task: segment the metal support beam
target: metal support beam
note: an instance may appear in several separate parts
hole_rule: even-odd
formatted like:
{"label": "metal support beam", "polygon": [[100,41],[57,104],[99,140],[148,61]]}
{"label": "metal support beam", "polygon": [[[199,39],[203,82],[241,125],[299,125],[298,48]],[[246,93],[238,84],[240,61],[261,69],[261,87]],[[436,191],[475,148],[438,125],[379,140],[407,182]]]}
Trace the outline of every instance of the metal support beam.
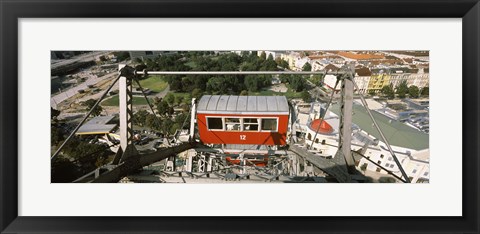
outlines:
{"label": "metal support beam", "polygon": [[124,177],[135,172],[143,167],[151,164],[165,159],[169,157],[190,149],[195,147],[195,143],[188,142],[184,143],[160,150],[156,152],[146,154],[142,154],[142,157],[129,157],[122,163],[117,166],[110,165],[107,172],[100,175],[96,178],[89,182],[98,183],[113,183],[117,182]]}
{"label": "metal support beam", "polygon": [[196,152],[217,153],[224,154],[227,152],[230,154],[238,154],[242,153],[244,154],[248,154],[277,155],[287,155],[287,150],[251,150],[231,149],[224,149],[212,148],[202,145],[198,144],[200,145],[195,149]]}
{"label": "metal support beam", "polygon": [[192,98],[191,107],[190,113],[191,112],[190,118],[191,116],[190,125],[190,133],[189,131],[190,137],[190,141],[192,141],[194,140],[195,132],[196,114],[196,99],[194,98]]}
{"label": "metal support beam", "polygon": [[303,157],[305,165],[304,170],[308,172],[307,165],[307,161],[314,165],[321,170],[330,175],[334,177],[341,183],[346,183],[351,182],[351,177],[347,171],[346,171],[344,166],[337,164],[333,161],[313,154],[306,149],[307,148],[302,148],[296,145],[291,145],[290,148],[291,151],[301,157]]}
{"label": "metal support beam", "polygon": [[351,133],[352,123],[353,97],[354,86],[350,76],[344,76],[341,82],[341,95],[340,119],[339,134],[339,150],[343,154],[348,169],[351,174],[355,171],[355,163],[352,156],[351,151],[351,139],[352,131]]}
{"label": "metal support beam", "polygon": [[138,152],[133,144],[133,135],[132,122],[133,116],[132,99],[133,101],[132,92],[132,84],[134,76],[134,69],[123,64],[118,66],[122,72],[119,81],[119,102],[120,142],[120,147],[112,163],[112,164],[116,165],[125,160],[129,157],[136,155],[138,156]]}
{"label": "metal support beam", "polygon": [[[373,123],[375,127],[379,133],[383,141],[386,145],[400,171],[403,177],[407,183],[411,183],[411,181],[403,168],[402,164],[399,161],[389,143],[372,114],[370,109],[365,99],[361,93],[360,95],[361,101],[364,106],[365,109],[372,120]],[[359,89],[358,88],[358,87],[355,82],[354,84],[355,88]]]}
{"label": "metal support beam", "polygon": [[337,71],[326,72],[322,71],[264,71],[149,71],[143,70],[145,71],[135,71],[135,75],[149,75],[147,74],[156,75],[275,75],[279,74],[296,75],[305,75],[320,74],[324,75],[326,74],[337,75],[346,74],[346,72],[341,70]]}
{"label": "metal support beam", "polygon": [[198,157],[197,164],[198,168],[197,169],[198,172],[206,172],[206,155],[204,154],[200,154]]}
{"label": "metal support beam", "polygon": [[186,169],[184,169],[188,172],[192,172],[193,166],[193,158],[196,154],[197,153],[193,150],[191,149],[187,152]]}

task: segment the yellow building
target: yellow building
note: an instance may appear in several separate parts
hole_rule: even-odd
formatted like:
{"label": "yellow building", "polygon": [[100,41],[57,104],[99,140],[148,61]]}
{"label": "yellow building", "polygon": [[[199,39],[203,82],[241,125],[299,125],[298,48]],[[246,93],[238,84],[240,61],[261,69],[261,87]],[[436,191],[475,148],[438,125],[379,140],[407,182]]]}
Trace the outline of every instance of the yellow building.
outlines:
{"label": "yellow building", "polygon": [[390,84],[390,74],[382,73],[378,74],[372,74],[369,81],[368,87],[368,91],[373,90],[376,92],[378,92],[385,86]]}

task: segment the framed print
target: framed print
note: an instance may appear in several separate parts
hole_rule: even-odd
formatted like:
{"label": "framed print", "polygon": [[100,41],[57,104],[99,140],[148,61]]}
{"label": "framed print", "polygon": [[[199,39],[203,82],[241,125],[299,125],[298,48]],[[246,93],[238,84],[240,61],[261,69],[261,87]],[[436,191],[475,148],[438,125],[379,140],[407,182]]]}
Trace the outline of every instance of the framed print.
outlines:
{"label": "framed print", "polygon": [[54,232],[122,233],[299,232],[418,232],[478,233],[478,152],[479,4],[477,0],[457,1],[276,1],[237,2],[233,1],[38,1],[1,1],[1,117],[0,121],[1,233]]}

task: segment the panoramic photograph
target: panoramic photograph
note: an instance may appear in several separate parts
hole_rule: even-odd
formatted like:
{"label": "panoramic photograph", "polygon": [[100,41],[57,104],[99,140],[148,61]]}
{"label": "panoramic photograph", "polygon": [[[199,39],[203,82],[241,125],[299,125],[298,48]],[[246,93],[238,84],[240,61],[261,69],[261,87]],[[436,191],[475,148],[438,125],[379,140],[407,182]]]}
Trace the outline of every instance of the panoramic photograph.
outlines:
{"label": "panoramic photograph", "polygon": [[258,50],[254,51],[51,51],[51,122],[51,183],[308,183],[430,183],[429,123],[429,51],[407,50],[349,51],[287,51]]}

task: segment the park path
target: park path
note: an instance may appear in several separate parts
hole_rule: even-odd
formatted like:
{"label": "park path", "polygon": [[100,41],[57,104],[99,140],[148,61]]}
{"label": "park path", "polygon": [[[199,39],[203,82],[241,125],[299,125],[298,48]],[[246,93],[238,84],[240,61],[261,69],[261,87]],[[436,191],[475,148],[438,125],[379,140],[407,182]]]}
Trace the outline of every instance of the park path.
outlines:
{"label": "park path", "polygon": [[156,94],[155,97],[162,98],[166,96],[170,90],[170,87],[168,83],[167,86],[163,91],[162,91]]}

